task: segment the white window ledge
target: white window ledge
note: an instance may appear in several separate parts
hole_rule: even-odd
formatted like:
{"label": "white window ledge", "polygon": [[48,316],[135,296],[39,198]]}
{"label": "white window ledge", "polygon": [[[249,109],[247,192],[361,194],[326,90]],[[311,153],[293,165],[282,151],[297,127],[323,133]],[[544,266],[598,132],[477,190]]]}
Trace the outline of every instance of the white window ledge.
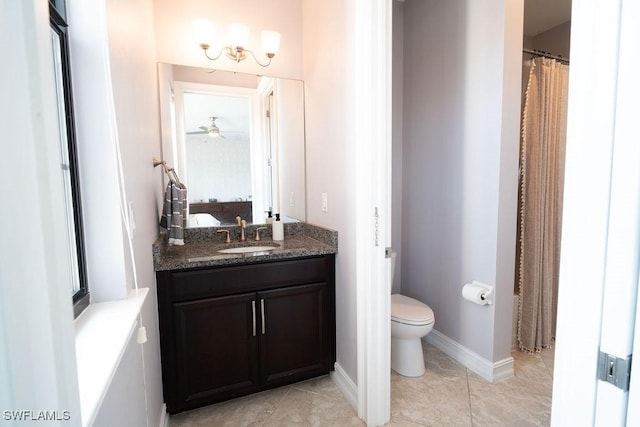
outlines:
{"label": "white window ledge", "polygon": [[143,288],[136,290],[132,290],[126,299],[109,302],[91,304],[75,321],[77,370],[79,386],[82,425],[86,426],[92,423],[102,402],[128,343],[136,329],[137,322],[140,311],[148,292],[148,288]]}

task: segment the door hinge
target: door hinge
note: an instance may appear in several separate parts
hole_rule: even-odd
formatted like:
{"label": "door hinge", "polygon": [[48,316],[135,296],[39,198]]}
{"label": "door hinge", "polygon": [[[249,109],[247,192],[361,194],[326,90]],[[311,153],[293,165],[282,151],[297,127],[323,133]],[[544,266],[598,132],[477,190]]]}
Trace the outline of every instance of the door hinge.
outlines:
{"label": "door hinge", "polygon": [[624,358],[620,358],[604,352],[600,351],[598,361],[598,379],[612,384],[623,391],[629,391],[630,380],[631,362],[632,356],[630,355]]}

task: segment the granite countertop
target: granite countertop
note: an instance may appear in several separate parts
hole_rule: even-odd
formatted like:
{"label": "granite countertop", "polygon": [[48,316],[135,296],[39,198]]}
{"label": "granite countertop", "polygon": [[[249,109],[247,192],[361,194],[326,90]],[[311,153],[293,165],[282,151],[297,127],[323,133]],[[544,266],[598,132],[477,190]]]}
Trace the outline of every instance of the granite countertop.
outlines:
{"label": "granite countertop", "polygon": [[[338,247],[337,232],[307,223],[285,223],[285,239],[281,241],[273,241],[271,237],[271,228],[263,229],[261,241],[255,241],[253,237],[257,226],[251,225],[246,228],[247,241],[243,242],[238,242],[238,226],[191,229],[185,230],[185,244],[181,246],[175,245],[171,246],[167,244],[166,236],[161,235],[153,245],[153,255],[155,271],[175,270],[249,263],[288,259],[336,253]],[[218,253],[219,250],[246,246],[276,246],[268,251],[228,254]],[[216,233],[221,229],[229,230],[232,243],[224,243],[224,233]]]}

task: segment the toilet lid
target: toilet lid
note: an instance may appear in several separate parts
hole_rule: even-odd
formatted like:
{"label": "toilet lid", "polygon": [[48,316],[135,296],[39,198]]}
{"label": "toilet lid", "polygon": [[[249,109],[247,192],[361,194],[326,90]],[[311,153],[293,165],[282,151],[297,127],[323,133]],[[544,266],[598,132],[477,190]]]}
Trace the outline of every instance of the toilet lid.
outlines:
{"label": "toilet lid", "polygon": [[431,308],[421,302],[406,296],[398,294],[391,295],[391,320],[406,324],[423,325],[433,323],[435,319],[434,313]]}

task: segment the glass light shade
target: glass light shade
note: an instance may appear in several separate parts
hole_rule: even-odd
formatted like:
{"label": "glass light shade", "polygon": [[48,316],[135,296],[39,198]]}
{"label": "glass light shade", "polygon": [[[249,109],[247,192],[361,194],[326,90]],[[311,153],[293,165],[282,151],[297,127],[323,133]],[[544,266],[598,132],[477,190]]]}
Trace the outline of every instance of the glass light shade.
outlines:
{"label": "glass light shade", "polygon": [[211,45],[214,37],[214,25],[211,21],[203,19],[197,19],[192,21],[192,27],[196,41],[200,44],[204,44]]}
{"label": "glass light shade", "polygon": [[247,47],[249,40],[249,34],[250,30],[248,26],[238,23],[232,23],[229,27],[229,45],[236,47]]}
{"label": "glass light shade", "polygon": [[280,43],[281,34],[276,31],[265,30],[261,32],[263,51],[266,53],[276,54],[278,52]]}

